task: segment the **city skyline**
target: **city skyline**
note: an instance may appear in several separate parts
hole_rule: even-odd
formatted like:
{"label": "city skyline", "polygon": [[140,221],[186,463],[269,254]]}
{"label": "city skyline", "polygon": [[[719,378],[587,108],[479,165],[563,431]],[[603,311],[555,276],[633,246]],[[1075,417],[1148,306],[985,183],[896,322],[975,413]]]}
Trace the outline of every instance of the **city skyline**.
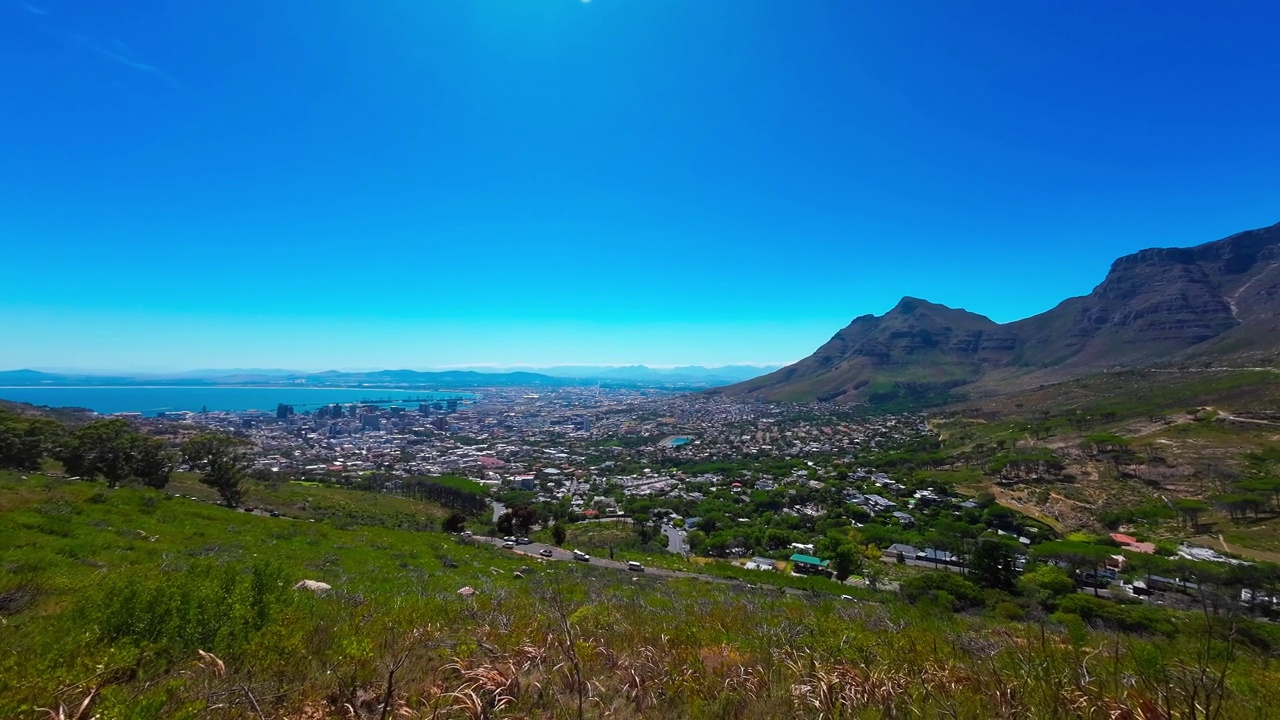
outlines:
{"label": "city skyline", "polygon": [[67,0],[0,5],[0,83],[12,110],[0,116],[9,170],[0,176],[0,238],[8,271],[0,296],[0,368],[85,368],[150,372],[207,367],[372,368],[479,366],[775,364],[804,357],[859,314],[882,314],[908,294],[1009,322],[1091,291],[1115,258],[1147,247],[1194,245],[1280,220],[1280,135],[1271,121],[1280,102],[1263,90],[1280,66],[1280,52],[1268,35],[1280,8],[1207,8],[1187,2],[1104,7],[933,6],[595,0],[352,3],[186,4],[152,11]]}

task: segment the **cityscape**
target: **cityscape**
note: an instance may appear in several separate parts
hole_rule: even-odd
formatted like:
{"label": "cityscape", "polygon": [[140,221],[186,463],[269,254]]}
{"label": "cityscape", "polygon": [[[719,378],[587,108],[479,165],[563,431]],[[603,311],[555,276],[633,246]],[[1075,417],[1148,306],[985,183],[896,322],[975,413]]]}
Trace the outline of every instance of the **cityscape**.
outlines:
{"label": "cityscape", "polygon": [[0,720],[1226,720],[1280,717],[1280,97],[1280,3],[781,2],[774,0],[470,0],[131,2],[0,2],[0,263]]}

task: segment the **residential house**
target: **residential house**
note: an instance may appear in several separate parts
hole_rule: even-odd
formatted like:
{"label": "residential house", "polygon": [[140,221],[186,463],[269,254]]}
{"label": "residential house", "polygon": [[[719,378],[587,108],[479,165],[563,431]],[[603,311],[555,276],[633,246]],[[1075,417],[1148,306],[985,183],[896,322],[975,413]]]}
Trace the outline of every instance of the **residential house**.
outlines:
{"label": "residential house", "polygon": [[809,555],[805,555],[797,553],[792,555],[790,560],[793,564],[793,568],[794,572],[802,574],[812,574],[825,573],[829,565],[829,561],[823,560]]}

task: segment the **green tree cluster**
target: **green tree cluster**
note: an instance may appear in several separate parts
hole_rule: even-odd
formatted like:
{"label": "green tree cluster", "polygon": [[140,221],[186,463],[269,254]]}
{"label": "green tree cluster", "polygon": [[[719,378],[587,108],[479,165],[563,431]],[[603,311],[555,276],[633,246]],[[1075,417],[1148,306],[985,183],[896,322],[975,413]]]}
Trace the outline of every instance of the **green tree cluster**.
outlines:
{"label": "green tree cluster", "polygon": [[81,426],[66,435],[56,454],[69,474],[87,480],[104,479],[110,487],[116,487],[133,478],[150,487],[162,488],[167,485],[177,460],[163,440],[138,433],[126,420],[114,418],[94,421]]}
{"label": "green tree cluster", "polygon": [[41,460],[55,451],[64,433],[63,427],[57,422],[47,418],[26,416],[0,411],[0,467],[22,470],[34,470],[38,468]]}

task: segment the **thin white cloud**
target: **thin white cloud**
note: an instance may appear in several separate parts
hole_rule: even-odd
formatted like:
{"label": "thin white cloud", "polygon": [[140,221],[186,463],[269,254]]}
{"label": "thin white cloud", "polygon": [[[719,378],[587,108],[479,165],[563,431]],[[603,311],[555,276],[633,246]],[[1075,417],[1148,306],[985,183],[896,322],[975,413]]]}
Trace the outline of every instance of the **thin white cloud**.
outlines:
{"label": "thin white cloud", "polygon": [[26,3],[23,3],[23,8],[32,14],[39,15],[48,15],[49,13],[42,9]]}
{"label": "thin white cloud", "polygon": [[122,65],[150,75],[194,99],[201,99],[183,84],[156,66],[137,60],[125,54],[130,51],[124,43],[117,39],[113,39],[113,44],[125,52],[113,50],[100,45],[90,39],[74,33],[71,37],[80,45],[94,54]]}

